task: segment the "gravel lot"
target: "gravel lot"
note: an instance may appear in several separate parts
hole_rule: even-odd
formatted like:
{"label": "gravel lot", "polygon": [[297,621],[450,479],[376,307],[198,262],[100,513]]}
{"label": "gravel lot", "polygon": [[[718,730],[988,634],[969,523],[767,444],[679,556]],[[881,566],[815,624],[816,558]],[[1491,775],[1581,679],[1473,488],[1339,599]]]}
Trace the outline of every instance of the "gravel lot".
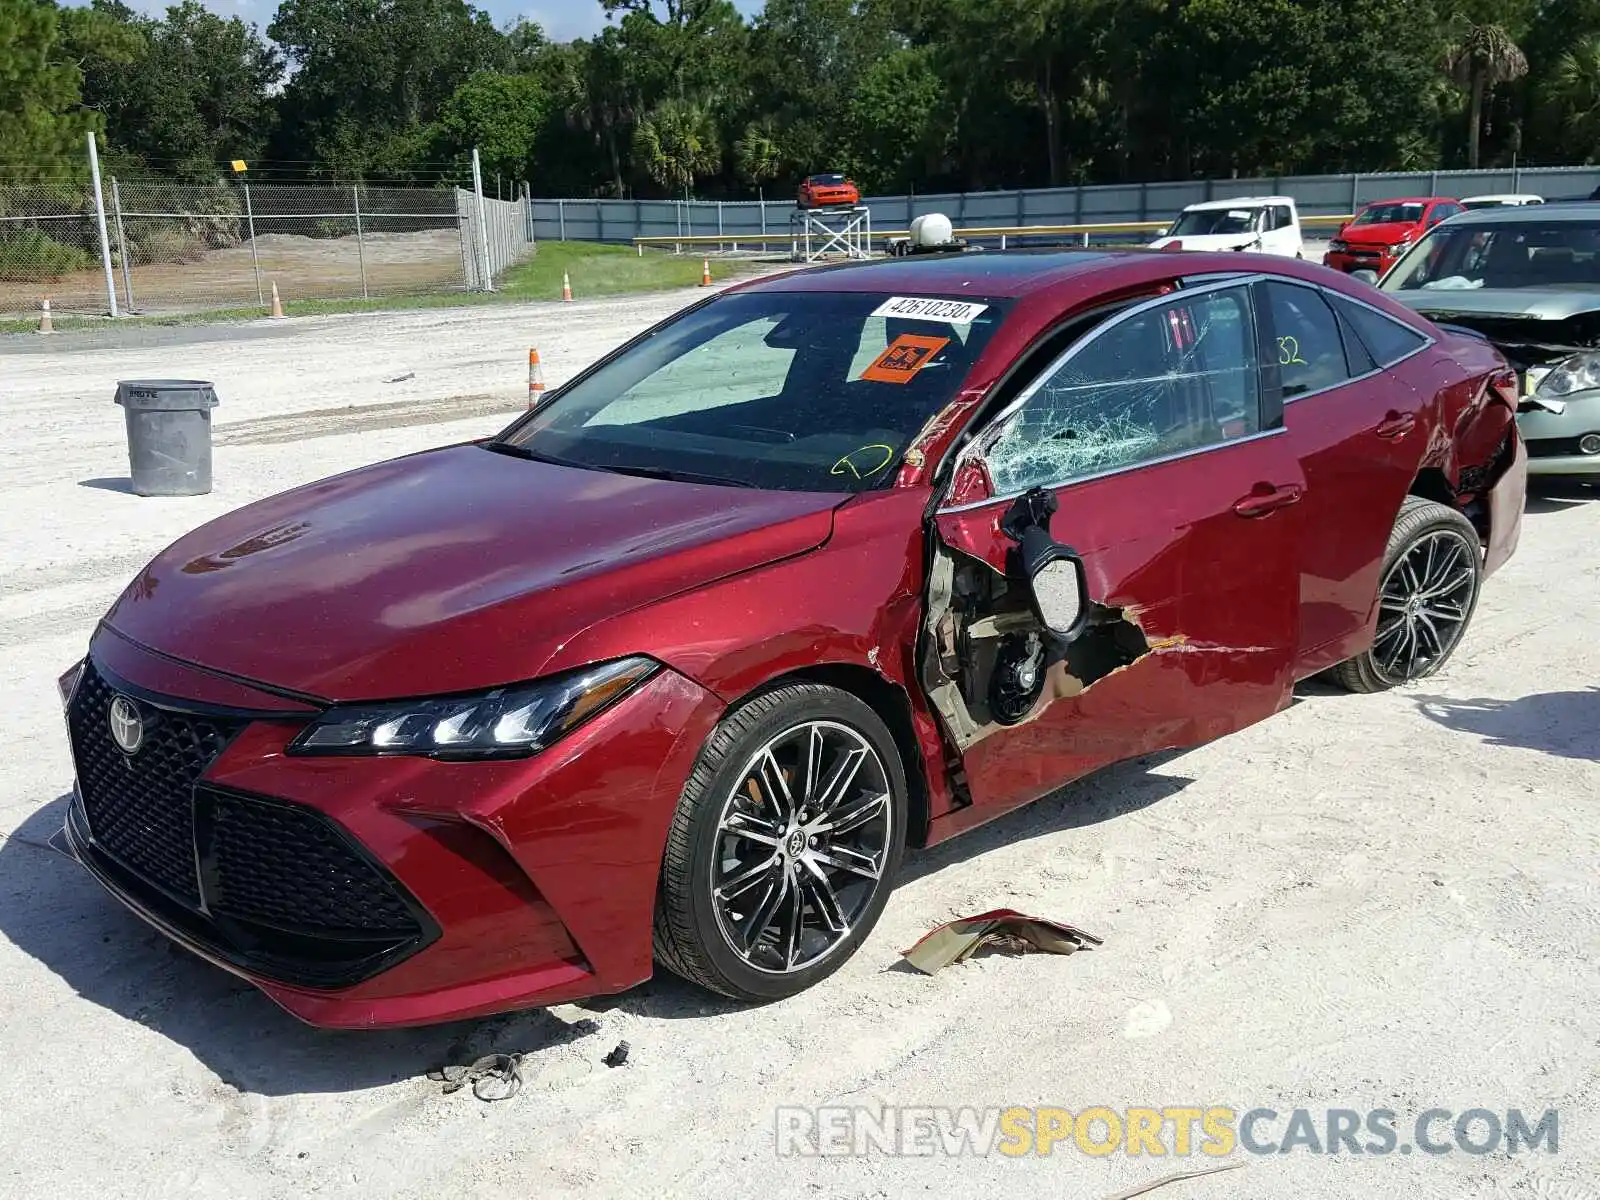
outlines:
{"label": "gravel lot", "polygon": [[[132,572],[181,531],[242,502],[363,462],[492,431],[524,402],[526,349],[538,345],[552,383],[689,298],[683,294],[575,304],[312,319],[234,328],[119,331],[118,337],[0,340],[0,395],[13,434],[0,500],[0,712],[10,739],[0,790],[0,939],[0,1190],[15,1197],[534,1196],[623,1198],[667,1195],[1108,1197],[1212,1160],[1083,1155],[1067,1144],[1048,1157],[777,1158],[775,1105],[1135,1105],[1397,1110],[1401,1127],[1426,1108],[1559,1111],[1558,1154],[1232,1155],[1243,1170],[1172,1184],[1162,1198],[1600,1198],[1599,948],[1600,502],[1572,487],[1532,500],[1519,556],[1489,584],[1473,627],[1449,670],[1416,690],[1359,698],[1308,685],[1288,712],[1214,745],[1123,765],[935,851],[914,855],[877,931],[851,963],[821,988],[769,1008],[737,1009],[665,977],[623,996],[467,1025],[395,1033],[327,1035],[296,1024],[253,990],[177,950],[122,911],[75,865],[49,848],[72,776],[53,683]],[[216,493],[182,501],[132,497],[113,381],[142,376],[208,377],[218,384]],[[897,952],[938,921],[1003,905],[1075,923],[1105,938],[1104,948],[1072,957],[987,957],[928,978],[897,968]],[[442,1093],[426,1070],[489,1049],[528,1052],[524,1092],[502,1105]],[[622,1039],[634,1050],[621,1070],[599,1062]]]}

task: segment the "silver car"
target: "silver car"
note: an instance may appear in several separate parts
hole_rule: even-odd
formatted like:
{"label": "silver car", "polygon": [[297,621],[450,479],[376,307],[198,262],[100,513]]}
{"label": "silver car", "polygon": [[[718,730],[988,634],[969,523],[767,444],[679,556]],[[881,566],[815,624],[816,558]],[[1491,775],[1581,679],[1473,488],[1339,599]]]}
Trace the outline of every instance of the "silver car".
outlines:
{"label": "silver car", "polygon": [[1472,210],[1441,223],[1419,240],[1377,283],[1380,289],[1437,322],[1472,330],[1492,341],[1518,371],[1524,384],[1519,423],[1528,450],[1530,474],[1600,477],[1600,203]]}

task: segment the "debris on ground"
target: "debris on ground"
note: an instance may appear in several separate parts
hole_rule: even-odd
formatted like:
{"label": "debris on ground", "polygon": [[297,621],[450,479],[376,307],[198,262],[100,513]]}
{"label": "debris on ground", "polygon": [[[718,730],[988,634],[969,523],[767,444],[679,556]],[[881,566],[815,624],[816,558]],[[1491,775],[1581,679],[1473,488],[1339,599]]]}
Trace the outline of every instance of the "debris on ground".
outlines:
{"label": "debris on ground", "polygon": [[469,1085],[477,1099],[489,1102],[510,1099],[520,1090],[523,1081],[520,1054],[492,1053],[482,1056],[468,1065],[450,1064],[427,1073],[429,1079],[443,1083],[442,1093],[449,1094]]}
{"label": "debris on ground", "polygon": [[601,1060],[607,1067],[614,1068],[622,1066],[627,1062],[631,1047],[627,1040],[619,1041],[617,1046]]}
{"label": "debris on ground", "polygon": [[1029,916],[1009,909],[999,909],[945,923],[933,929],[902,955],[909,964],[925,974],[931,974],[947,966],[970,958],[983,948],[1017,955],[1034,951],[1064,955],[1103,944],[1102,939],[1070,925]]}
{"label": "debris on ground", "polygon": [[395,377],[386,379],[385,382],[393,384],[410,380],[415,378],[415,371]]}
{"label": "debris on ground", "polygon": [[1143,1185],[1106,1197],[1106,1200],[1132,1200],[1136,1197],[1143,1196],[1174,1183],[1181,1182],[1244,1167],[1247,1163],[1240,1162],[1222,1164],[1215,1166],[1172,1174]]}

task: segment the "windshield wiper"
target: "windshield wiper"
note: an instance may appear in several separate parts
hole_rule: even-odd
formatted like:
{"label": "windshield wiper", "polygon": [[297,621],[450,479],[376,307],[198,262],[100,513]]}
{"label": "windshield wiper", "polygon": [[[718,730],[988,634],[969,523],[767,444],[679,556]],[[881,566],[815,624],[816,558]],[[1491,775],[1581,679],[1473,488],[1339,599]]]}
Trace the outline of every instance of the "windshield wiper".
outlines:
{"label": "windshield wiper", "polygon": [[491,451],[529,460],[576,469],[595,470],[593,466],[536,451],[524,445],[498,440],[494,440],[483,444],[485,448]]}
{"label": "windshield wiper", "polygon": [[687,482],[747,488],[756,488],[755,484],[742,480],[702,473],[654,466],[605,464],[598,469],[626,475],[680,482]]}

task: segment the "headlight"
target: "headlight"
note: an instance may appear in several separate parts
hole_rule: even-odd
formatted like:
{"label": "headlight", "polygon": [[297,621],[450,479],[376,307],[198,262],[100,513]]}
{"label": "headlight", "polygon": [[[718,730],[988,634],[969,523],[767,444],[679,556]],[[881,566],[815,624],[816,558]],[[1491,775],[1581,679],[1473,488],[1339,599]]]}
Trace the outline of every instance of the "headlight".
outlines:
{"label": "headlight", "polygon": [[484,758],[525,756],[543,749],[636,687],[657,670],[658,664],[645,657],[631,657],[539,681],[497,689],[476,695],[336,706],[323,712],[289,744],[289,753],[299,755],[419,755],[440,758]]}
{"label": "headlight", "polygon": [[1580,353],[1561,362],[1540,381],[1535,390],[1535,394],[1546,396],[1565,396],[1576,392],[1600,388],[1600,353]]}
{"label": "headlight", "polygon": [[1348,242],[1337,238],[1330,241],[1329,246],[1330,251],[1340,253],[1347,252],[1349,248]]}

